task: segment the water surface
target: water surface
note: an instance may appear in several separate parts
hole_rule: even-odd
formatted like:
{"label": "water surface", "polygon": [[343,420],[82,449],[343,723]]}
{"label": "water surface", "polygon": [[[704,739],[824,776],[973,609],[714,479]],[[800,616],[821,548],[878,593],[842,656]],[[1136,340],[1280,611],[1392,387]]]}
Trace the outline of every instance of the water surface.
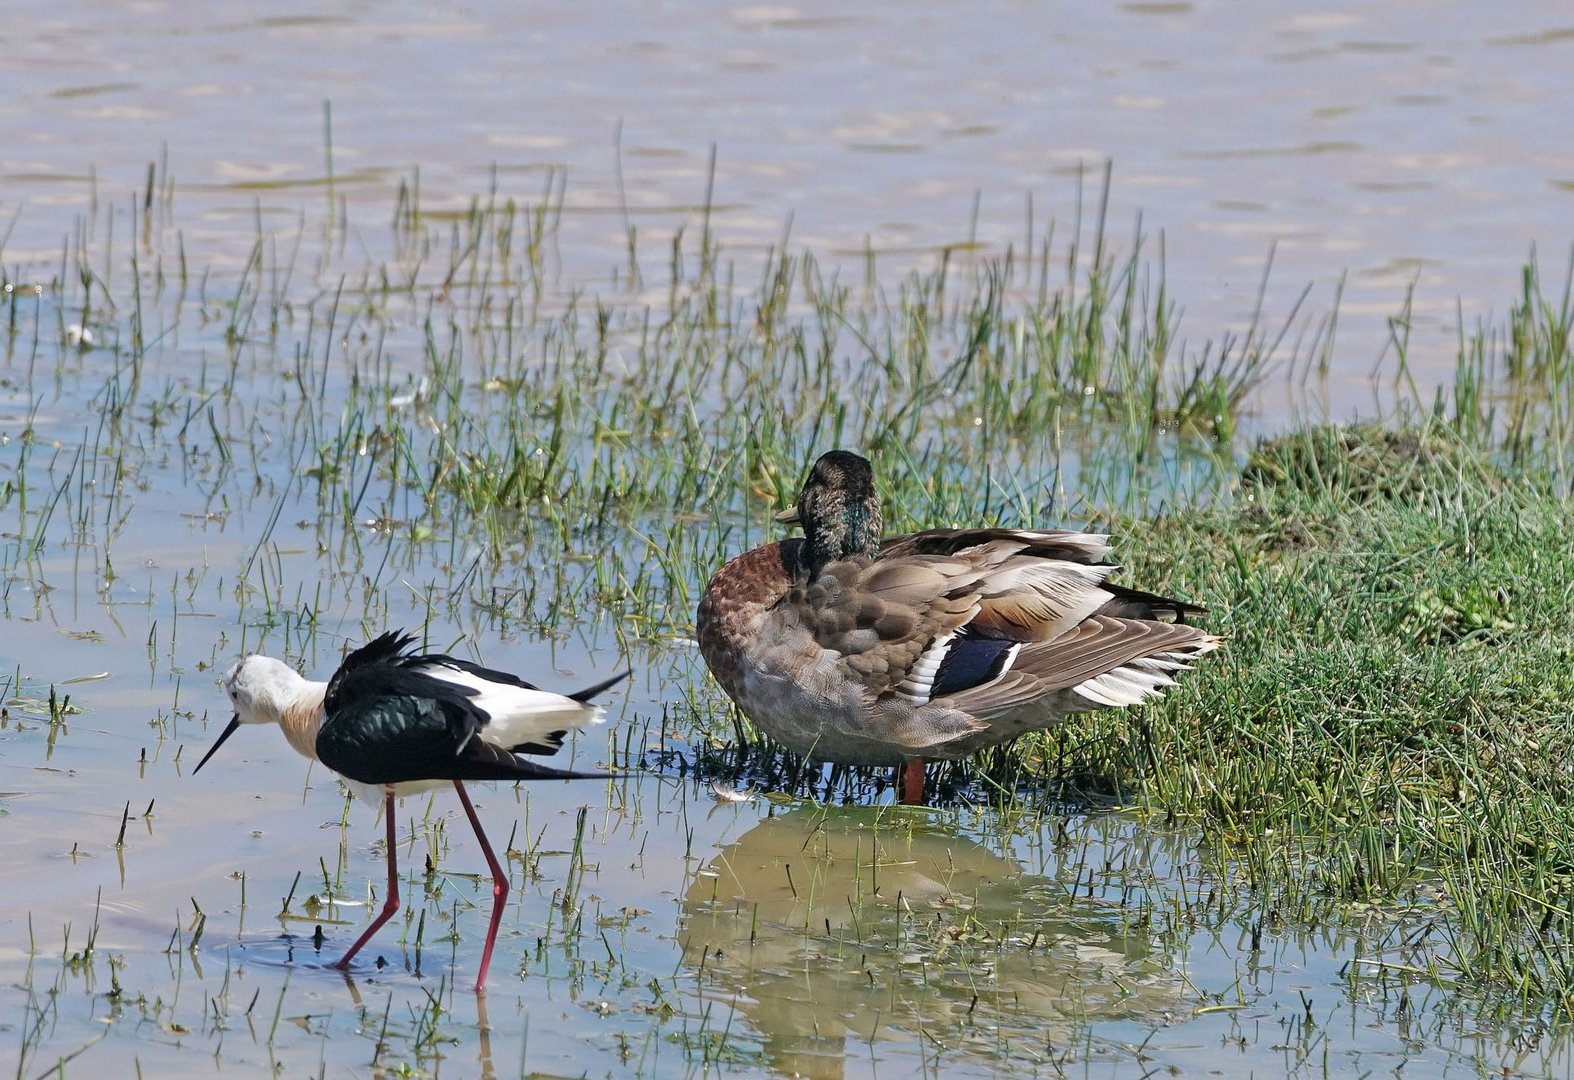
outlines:
{"label": "water surface", "polygon": [[1543,0],[1503,7],[1390,1],[1297,11],[1188,2],[1087,5],[866,3],[829,16],[790,4],[568,5],[326,3],[259,16],[249,5],[105,4],[34,13],[9,29],[0,74],[8,89],[0,106],[0,209],[17,216],[2,250],[6,265],[53,265],[74,219],[96,199],[128,214],[151,161],[165,160],[178,189],[187,248],[210,269],[245,258],[257,216],[282,229],[330,198],[323,104],[332,102],[332,195],[352,209],[351,250],[381,233],[399,181],[417,171],[426,205],[458,209],[492,186],[521,201],[559,193],[563,229],[553,252],[566,287],[598,280],[623,261],[627,225],[658,235],[701,228],[694,207],[711,201],[710,225],[736,253],[790,239],[858,266],[865,247],[885,254],[888,266],[931,262],[942,245],[1027,246],[1076,219],[1077,173],[1114,163],[1113,229],[1159,232],[1186,338],[1197,346],[1246,324],[1272,252],[1267,311],[1282,319],[1308,284],[1310,315],[1326,315],[1343,287],[1330,403],[1341,412],[1368,405],[1365,381],[1413,284],[1411,363],[1426,381],[1451,370],[1456,325],[1503,314],[1533,247],[1558,279],[1569,247],[1574,153],[1555,133],[1562,103],[1574,95],[1574,25],[1563,6]]}

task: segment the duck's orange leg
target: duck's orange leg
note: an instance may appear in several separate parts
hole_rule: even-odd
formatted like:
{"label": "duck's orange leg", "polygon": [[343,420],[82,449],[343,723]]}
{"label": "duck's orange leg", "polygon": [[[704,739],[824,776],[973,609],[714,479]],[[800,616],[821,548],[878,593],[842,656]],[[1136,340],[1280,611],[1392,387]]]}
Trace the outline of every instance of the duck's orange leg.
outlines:
{"label": "duck's orange leg", "polygon": [[924,797],[925,765],[923,759],[907,759],[896,770],[895,780],[898,802],[908,805],[922,805]]}

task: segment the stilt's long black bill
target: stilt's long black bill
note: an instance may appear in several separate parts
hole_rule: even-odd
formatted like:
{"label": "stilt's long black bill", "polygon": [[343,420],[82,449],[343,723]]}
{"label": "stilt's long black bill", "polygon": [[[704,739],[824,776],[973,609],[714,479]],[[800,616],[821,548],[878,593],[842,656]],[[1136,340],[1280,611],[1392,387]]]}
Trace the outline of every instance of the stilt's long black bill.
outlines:
{"label": "stilt's long black bill", "polygon": [[193,776],[197,773],[223,744],[241,725],[240,717],[235,715],[216,741],[193,770]]}

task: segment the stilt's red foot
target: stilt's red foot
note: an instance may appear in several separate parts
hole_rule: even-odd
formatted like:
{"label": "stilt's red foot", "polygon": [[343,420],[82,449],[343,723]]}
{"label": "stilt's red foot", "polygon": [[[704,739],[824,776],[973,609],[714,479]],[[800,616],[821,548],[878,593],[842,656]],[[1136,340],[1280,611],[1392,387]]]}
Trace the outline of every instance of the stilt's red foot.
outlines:
{"label": "stilt's red foot", "polygon": [[896,769],[896,783],[898,802],[908,805],[922,805],[924,799],[925,765],[923,759],[909,759]]}

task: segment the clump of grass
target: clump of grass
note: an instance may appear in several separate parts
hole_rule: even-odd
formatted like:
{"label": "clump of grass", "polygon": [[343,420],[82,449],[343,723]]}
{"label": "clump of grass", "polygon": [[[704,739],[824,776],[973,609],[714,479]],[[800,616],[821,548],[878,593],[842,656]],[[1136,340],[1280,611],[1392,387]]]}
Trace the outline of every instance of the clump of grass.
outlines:
{"label": "clump of grass", "polygon": [[1350,426],[1316,426],[1265,441],[1249,453],[1241,477],[1241,488],[1253,501],[1259,490],[1293,493],[1316,491],[1337,509],[1343,502],[1362,507],[1377,501],[1401,502],[1416,500],[1468,473],[1473,483],[1491,493],[1507,482],[1487,450],[1465,442],[1456,431],[1438,423],[1391,428],[1372,423]]}

